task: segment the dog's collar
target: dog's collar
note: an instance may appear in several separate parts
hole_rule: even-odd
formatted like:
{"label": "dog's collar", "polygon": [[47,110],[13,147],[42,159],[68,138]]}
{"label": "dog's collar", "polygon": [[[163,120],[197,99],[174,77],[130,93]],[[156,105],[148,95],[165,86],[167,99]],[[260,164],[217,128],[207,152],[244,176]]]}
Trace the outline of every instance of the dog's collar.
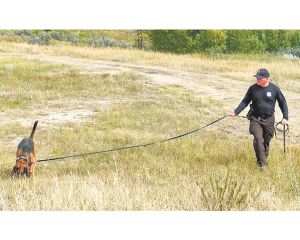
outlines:
{"label": "dog's collar", "polygon": [[23,160],[27,160],[25,161],[29,162],[31,161],[27,158],[29,157],[24,156],[20,156],[18,157],[17,157],[16,161]]}

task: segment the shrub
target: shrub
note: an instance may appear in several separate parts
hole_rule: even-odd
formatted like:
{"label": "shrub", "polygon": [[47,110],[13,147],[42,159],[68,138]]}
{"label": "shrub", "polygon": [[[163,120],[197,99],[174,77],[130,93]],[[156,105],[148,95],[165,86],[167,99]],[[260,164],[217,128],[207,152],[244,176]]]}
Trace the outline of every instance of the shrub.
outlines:
{"label": "shrub", "polygon": [[66,38],[67,41],[72,43],[72,45],[76,45],[78,42],[78,37],[73,34],[68,34]]}
{"label": "shrub", "polygon": [[223,210],[243,210],[247,208],[250,203],[255,201],[259,196],[261,192],[261,189],[252,188],[251,186],[247,186],[244,181],[239,181],[233,179],[229,172],[225,178],[221,178],[217,177],[215,178],[210,177],[209,182],[204,183],[204,187],[201,188],[201,199],[204,206],[206,210],[222,211]]}
{"label": "shrub", "polygon": [[298,57],[299,59],[300,57],[300,46],[296,48],[292,48],[291,50],[291,54]]}
{"label": "shrub", "polygon": [[101,37],[100,39],[96,39],[94,43],[94,39],[89,39],[88,41],[89,45],[94,46],[95,46],[96,43],[96,47],[114,47],[127,48],[131,48],[132,46],[133,45],[129,43],[124,41],[118,41],[114,39]]}
{"label": "shrub", "polygon": [[34,44],[45,45],[49,45],[50,43],[51,38],[49,34],[45,32],[41,32],[36,36],[32,36],[28,41],[29,44]]}
{"label": "shrub", "polygon": [[300,47],[296,47],[292,48],[278,48],[280,49],[276,52],[282,55],[287,58],[299,58],[300,56]]}
{"label": "shrub", "polygon": [[27,30],[18,30],[14,31],[14,34],[18,36],[31,36],[32,35],[31,31]]}
{"label": "shrub", "polygon": [[61,32],[55,31],[51,31],[50,34],[51,38],[59,41],[63,41],[64,39],[64,34]]}

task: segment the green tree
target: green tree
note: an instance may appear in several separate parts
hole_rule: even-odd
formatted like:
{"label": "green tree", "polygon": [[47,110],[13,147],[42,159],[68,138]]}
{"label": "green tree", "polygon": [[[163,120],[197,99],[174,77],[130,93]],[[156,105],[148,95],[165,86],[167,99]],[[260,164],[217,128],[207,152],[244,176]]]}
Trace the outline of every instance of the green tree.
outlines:
{"label": "green tree", "polygon": [[265,33],[266,37],[265,40],[266,46],[266,50],[270,52],[275,52],[279,50],[292,48],[291,47],[298,41],[294,38],[297,38],[295,32],[296,31],[284,30],[266,30]]}
{"label": "green tree", "polygon": [[228,52],[231,53],[239,52],[242,53],[251,53],[264,52],[266,48],[266,46],[263,41],[260,40],[258,35],[257,34],[254,30],[228,30],[227,33],[227,40],[226,44]]}
{"label": "green tree", "polygon": [[198,52],[210,52],[247,53],[258,53],[266,51],[271,52],[286,50],[300,49],[300,30],[155,30],[153,31],[149,31],[149,37],[153,50],[159,51],[179,53]]}
{"label": "green tree", "polygon": [[292,32],[291,41],[291,46],[294,47],[299,47],[300,49],[300,30],[296,30]]}
{"label": "green tree", "polygon": [[187,31],[188,30],[152,30],[154,31],[149,31],[149,36],[152,46],[151,48],[156,51],[170,52],[179,53],[184,53],[191,52],[192,48],[192,44],[193,42],[192,37],[188,36]]}
{"label": "green tree", "polygon": [[225,31],[221,30],[202,30],[195,36],[194,43],[194,51],[201,52],[205,52],[203,51],[210,52],[224,52],[226,49],[226,42],[227,36]]}

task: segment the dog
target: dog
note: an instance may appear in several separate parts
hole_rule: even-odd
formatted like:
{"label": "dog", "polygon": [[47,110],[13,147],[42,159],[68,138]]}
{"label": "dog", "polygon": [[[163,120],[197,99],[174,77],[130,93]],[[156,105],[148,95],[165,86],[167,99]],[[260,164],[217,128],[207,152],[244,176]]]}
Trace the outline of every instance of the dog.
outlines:
{"label": "dog", "polygon": [[17,177],[25,175],[27,177],[32,177],[34,174],[34,169],[36,161],[35,146],[33,139],[36,129],[38,122],[39,121],[35,121],[30,135],[29,138],[25,138],[19,143],[16,154],[16,163],[14,167],[13,168],[12,175]]}

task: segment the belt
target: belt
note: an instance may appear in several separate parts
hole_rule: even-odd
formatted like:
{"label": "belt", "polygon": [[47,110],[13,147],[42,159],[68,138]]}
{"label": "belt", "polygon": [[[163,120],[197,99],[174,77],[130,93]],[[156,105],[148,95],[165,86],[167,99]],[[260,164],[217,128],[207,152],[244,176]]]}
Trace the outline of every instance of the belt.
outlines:
{"label": "belt", "polygon": [[264,119],[266,119],[273,116],[273,114],[263,114],[256,116],[257,115],[253,115],[259,120]]}

